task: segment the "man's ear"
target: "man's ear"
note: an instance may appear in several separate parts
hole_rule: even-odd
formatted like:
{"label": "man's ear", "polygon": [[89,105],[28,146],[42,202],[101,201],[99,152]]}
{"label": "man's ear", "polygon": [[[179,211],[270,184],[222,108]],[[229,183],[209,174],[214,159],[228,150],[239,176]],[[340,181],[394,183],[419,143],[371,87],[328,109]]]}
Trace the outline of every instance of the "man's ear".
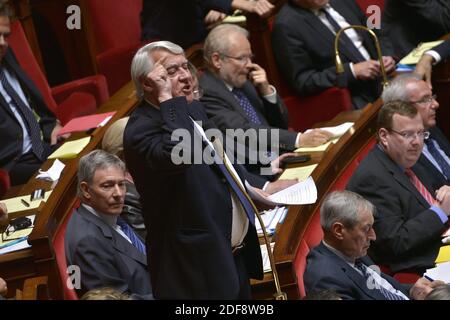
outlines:
{"label": "man's ear", "polygon": [[343,240],[344,235],[343,235],[345,227],[344,226],[341,222],[335,222],[331,227],[331,231],[335,238],[339,240]]}
{"label": "man's ear", "polygon": [[220,54],[216,52],[214,52],[211,56],[211,62],[213,65],[215,69],[219,70],[222,66],[222,60]]}
{"label": "man's ear", "polygon": [[389,131],[385,128],[381,128],[378,130],[378,134],[379,140],[383,147],[386,147],[388,144],[387,138],[388,132]]}
{"label": "man's ear", "polygon": [[91,196],[87,182],[83,181],[80,184],[80,188],[82,192],[83,197],[90,200]]}

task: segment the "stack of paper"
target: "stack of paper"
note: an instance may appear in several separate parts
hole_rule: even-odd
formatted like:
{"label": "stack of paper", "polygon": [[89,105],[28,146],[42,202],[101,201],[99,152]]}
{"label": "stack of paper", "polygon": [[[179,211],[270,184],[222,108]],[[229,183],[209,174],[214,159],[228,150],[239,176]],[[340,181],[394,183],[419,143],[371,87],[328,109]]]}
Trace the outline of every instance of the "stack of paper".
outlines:
{"label": "stack of paper", "polygon": [[65,166],[62,162],[57,159],[56,159],[51,167],[48,171],[44,171],[40,169],[39,168],[39,173],[36,177],[37,179],[41,179],[49,181],[55,181],[59,180],[61,173]]}
{"label": "stack of paper", "polygon": [[57,159],[55,158],[64,159],[69,159],[74,158],[89,144],[91,137],[90,136],[76,140],[66,142],[48,157],[48,159]]}
{"label": "stack of paper", "polygon": [[[269,235],[273,235],[275,231],[277,225],[283,221],[288,209],[285,207],[277,207],[273,209],[265,211],[261,213],[261,217],[263,221],[266,231]],[[258,235],[263,235],[263,231],[258,219],[256,219],[256,228]]]}
{"label": "stack of paper", "polygon": [[[3,233],[0,237],[0,255],[3,254],[19,250],[30,247],[30,246],[26,240],[33,229],[34,223],[35,215],[26,216],[32,221],[32,225],[28,228],[21,230],[15,231],[7,236]],[[14,240],[7,240],[12,239]]]}
{"label": "stack of paper", "polygon": [[450,246],[446,245],[448,246],[443,246],[440,248],[438,256],[435,261],[436,263],[449,262],[450,260]]}
{"label": "stack of paper", "polygon": [[450,262],[444,262],[446,263],[441,263],[436,265],[436,267],[431,269],[427,269],[424,275],[430,279],[435,280],[439,280],[443,281],[447,283],[450,283]]}
{"label": "stack of paper", "polygon": [[439,41],[434,41],[421,43],[406,56],[398,63],[405,65],[413,65],[417,64],[421,57],[422,57],[423,53],[442,43],[444,41],[442,40],[437,40]]}
{"label": "stack of paper", "polygon": [[113,116],[117,112],[110,112],[99,114],[95,114],[87,116],[79,117],[71,119],[58,133],[59,136],[69,133],[89,130],[90,129],[104,126]]}
{"label": "stack of paper", "polygon": [[[263,264],[263,269],[264,273],[270,272],[272,270],[268,254],[266,245],[264,244],[260,246],[262,256]],[[270,245],[272,252],[275,244],[275,242],[271,242]]]}
{"label": "stack of paper", "polygon": [[294,205],[311,204],[316,202],[317,198],[317,189],[312,177],[310,177],[304,181],[300,182],[267,197],[258,192],[245,180],[246,187],[250,196],[252,199],[272,206],[281,205]]}
{"label": "stack of paper", "polygon": [[286,169],[284,171],[279,178],[280,179],[298,179],[298,181],[303,181],[307,179],[312,173],[318,165],[314,164],[315,165],[311,165],[302,167],[298,167]]}
{"label": "stack of paper", "polygon": [[17,212],[29,210],[38,208],[42,201],[47,201],[52,192],[51,189],[50,191],[46,191],[45,194],[44,199],[40,199],[32,201],[30,201],[30,195],[25,196],[21,196],[13,198],[2,200],[8,209],[8,213],[12,213]]}

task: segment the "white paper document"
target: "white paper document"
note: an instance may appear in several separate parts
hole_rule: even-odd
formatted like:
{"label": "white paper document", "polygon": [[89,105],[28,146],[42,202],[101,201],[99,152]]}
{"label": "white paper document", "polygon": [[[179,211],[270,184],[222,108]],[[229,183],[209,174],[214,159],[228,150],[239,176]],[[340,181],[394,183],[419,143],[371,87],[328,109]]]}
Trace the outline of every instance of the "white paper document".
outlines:
{"label": "white paper document", "polygon": [[48,171],[43,171],[39,168],[39,173],[36,177],[37,179],[41,179],[49,181],[55,181],[59,179],[61,174],[61,173],[65,167],[65,164],[60,161],[61,160],[56,159],[53,164],[49,169]]}
{"label": "white paper document", "polygon": [[450,262],[445,262],[443,263],[438,263],[436,267],[431,269],[427,269],[424,275],[425,276],[433,280],[440,280],[445,282],[446,283],[450,283]]}
{"label": "white paper document", "polygon": [[[267,210],[260,213],[262,219],[266,229],[266,231],[269,235],[273,235],[275,231],[277,225],[283,221],[284,217],[287,212],[287,208],[283,206],[284,207],[277,207],[271,210]],[[255,224],[256,224],[256,228],[258,235],[262,235],[263,231],[258,219],[256,219]]]}
{"label": "white paper document", "polygon": [[[339,137],[345,134],[354,124],[353,122],[345,122],[340,125],[332,127],[328,127],[316,128],[319,129],[324,130],[329,132],[333,134],[333,137]],[[305,132],[312,130],[310,129]]]}
{"label": "white paper document", "polygon": [[313,179],[310,176],[309,178],[285,189],[276,193],[266,197],[259,193],[245,180],[246,187],[250,196],[252,199],[272,206],[279,205],[298,205],[315,203],[317,199],[317,189]]}
{"label": "white paper document", "polygon": [[[260,245],[261,252],[263,263],[263,272],[266,273],[271,271],[272,270],[266,245],[264,244],[262,245]],[[271,250],[273,253],[275,242],[271,242],[273,243],[270,243]]]}

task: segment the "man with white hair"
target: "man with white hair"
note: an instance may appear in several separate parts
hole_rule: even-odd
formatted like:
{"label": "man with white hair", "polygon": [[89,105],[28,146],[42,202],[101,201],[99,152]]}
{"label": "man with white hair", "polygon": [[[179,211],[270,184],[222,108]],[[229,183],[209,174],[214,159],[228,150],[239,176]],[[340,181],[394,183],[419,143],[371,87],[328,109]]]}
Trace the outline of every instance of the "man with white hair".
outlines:
{"label": "man with white hair", "polygon": [[[219,146],[211,143],[204,130],[214,128],[208,120],[201,103],[194,99],[192,76],[188,67],[188,62],[181,47],[168,41],[159,41],[148,44],[138,51],[133,59],[131,70],[140,104],[130,117],[124,136],[124,153],[128,168],[133,177],[142,200],[145,223],[148,231],[147,245],[153,292],[158,299],[250,299],[251,295],[249,278],[262,278],[262,259],[254,223],[255,215],[254,207],[245,192],[243,181],[247,180],[256,187],[262,187],[267,180],[249,174],[241,165],[232,165],[226,155],[222,155]],[[191,139],[177,138],[176,129],[186,132]],[[202,146],[202,153],[199,158],[195,156],[196,145]],[[174,160],[174,154],[182,156],[184,160],[180,162]],[[208,163],[206,153],[212,161]]]}

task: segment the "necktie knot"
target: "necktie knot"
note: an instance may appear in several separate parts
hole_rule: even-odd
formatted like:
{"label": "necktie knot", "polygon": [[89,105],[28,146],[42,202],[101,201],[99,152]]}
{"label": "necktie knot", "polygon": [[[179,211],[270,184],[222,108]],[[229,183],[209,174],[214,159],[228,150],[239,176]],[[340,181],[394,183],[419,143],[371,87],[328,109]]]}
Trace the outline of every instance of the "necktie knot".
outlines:
{"label": "necktie knot", "polygon": [[140,239],[122,217],[118,217],[117,222],[116,222],[123,232],[130,240],[132,242],[133,246],[135,246],[138,251],[145,255],[146,253],[146,248],[142,241]]}

